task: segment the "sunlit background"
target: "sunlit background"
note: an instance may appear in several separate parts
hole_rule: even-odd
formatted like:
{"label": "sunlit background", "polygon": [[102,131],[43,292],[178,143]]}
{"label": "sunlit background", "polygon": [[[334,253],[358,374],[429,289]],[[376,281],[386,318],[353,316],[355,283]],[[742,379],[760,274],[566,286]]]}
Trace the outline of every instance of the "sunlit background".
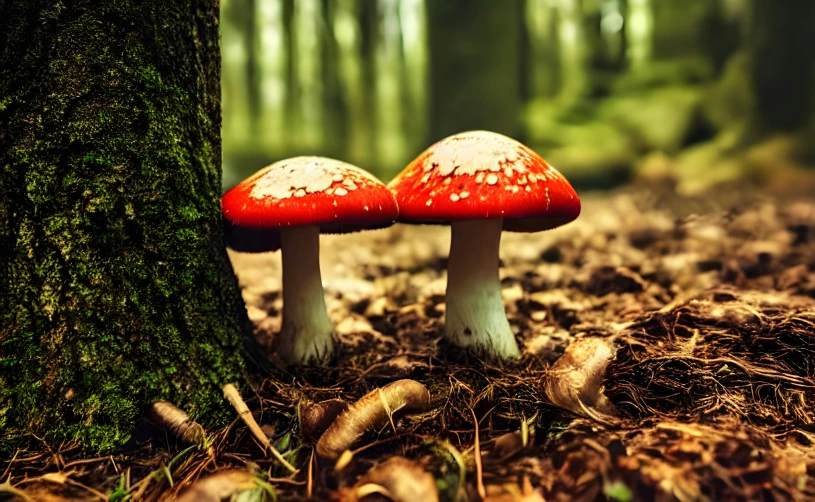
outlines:
{"label": "sunlit background", "polygon": [[428,145],[449,134],[469,129],[490,129],[528,143],[581,188],[613,187],[638,178],[669,177],[687,193],[740,177],[763,181],[769,171],[794,170],[814,164],[815,122],[812,111],[815,94],[815,2],[805,0],[309,0],[221,0],[224,184],[226,189],[263,166],[282,158],[304,154],[332,156],[364,167],[387,182]]}

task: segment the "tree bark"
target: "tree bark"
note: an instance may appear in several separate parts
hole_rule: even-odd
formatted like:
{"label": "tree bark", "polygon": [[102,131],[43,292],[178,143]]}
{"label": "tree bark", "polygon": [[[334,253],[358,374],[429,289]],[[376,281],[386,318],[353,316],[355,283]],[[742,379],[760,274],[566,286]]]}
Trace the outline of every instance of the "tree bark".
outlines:
{"label": "tree bark", "polygon": [[458,0],[445,2],[429,0],[427,4],[431,84],[430,93],[429,143],[437,141],[448,135],[472,129],[486,129],[518,138],[522,131],[520,120],[521,57],[523,39],[518,28],[523,26],[523,4],[518,0]]}
{"label": "tree bark", "polygon": [[786,2],[774,2],[770,0],[751,0],[751,26],[748,44],[751,52],[751,80],[756,98],[756,116],[753,121],[754,130],[769,132],[793,130],[804,127],[815,109],[815,52],[815,32],[812,28],[815,18],[815,3],[804,0],[793,0]]}
{"label": "tree bark", "polygon": [[32,433],[49,442],[77,441],[87,450],[104,451],[125,443],[146,404],[165,398],[188,410],[193,418],[215,425],[229,417],[219,387],[242,376],[242,337],[249,325],[224,245],[219,205],[221,178],[218,0],[109,1],[5,0],[0,6],[0,327],[0,457],[8,454]]}

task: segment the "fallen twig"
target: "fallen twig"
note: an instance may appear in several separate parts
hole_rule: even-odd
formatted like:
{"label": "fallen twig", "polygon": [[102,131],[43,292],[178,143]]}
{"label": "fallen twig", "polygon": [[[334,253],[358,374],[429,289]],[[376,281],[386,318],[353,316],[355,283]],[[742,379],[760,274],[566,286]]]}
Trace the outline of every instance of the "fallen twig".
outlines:
{"label": "fallen twig", "polygon": [[223,385],[223,392],[225,397],[233,406],[241,418],[254,436],[264,447],[269,449],[274,457],[287,469],[294,474],[298,470],[292,466],[274,447],[269,439],[262,430],[252,415],[248,407],[234,384],[230,384]]}
{"label": "fallen twig", "polygon": [[474,459],[476,470],[476,481],[478,493],[482,500],[487,496],[485,487],[483,483],[483,478],[481,454],[480,445],[478,420],[473,410],[470,408],[470,412],[473,418],[475,430],[474,432],[475,436],[474,441]]}

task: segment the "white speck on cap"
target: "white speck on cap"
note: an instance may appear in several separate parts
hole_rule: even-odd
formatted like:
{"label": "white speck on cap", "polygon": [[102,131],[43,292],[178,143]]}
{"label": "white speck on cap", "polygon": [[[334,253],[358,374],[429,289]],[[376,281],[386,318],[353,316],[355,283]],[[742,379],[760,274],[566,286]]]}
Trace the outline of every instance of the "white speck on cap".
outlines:
{"label": "white speck on cap", "polygon": [[511,175],[513,169],[520,173],[527,170],[519,151],[520,144],[510,138],[494,133],[483,131],[473,131],[452,136],[439,144],[435,148],[425,161],[425,171],[430,166],[436,166],[437,173],[442,176],[459,175],[476,175],[481,172],[498,172],[503,165]]}
{"label": "white speck on cap", "polygon": [[[285,199],[293,197],[302,197],[309,194],[321,192],[331,195],[331,189],[334,184],[342,182],[345,187],[353,190],[358,188],[357,184],[375,181],[372,175],[361,169],[341,161],[319,157],[296,157],[273,164],[259,174],[249,196],[259,199],[269,197],[280,199]],[[340,188],[335,188],[334,193],[338,195],[344,195],[348,192],[340,193]]]}

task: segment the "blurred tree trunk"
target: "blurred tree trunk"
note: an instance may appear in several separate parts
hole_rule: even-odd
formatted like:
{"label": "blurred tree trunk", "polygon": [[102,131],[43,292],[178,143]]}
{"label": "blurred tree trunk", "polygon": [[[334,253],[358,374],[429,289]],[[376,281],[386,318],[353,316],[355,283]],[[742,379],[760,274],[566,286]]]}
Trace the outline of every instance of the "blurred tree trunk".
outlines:
{"label": "blurred tree trunk", "polygon": [[[404,83],[402,87],[402,99],[405,112],[402,117],[403,139],[405,155],[397,164],[400,164],[425,148],[427,135],[428,83],[427,22],[425,0],[399,0],[399,20],[403,55],[400,67],[400,77]],[[404,165],[400,165],[386,174],[387,179],[403,169]]]}
{"label": "blurred tree trunk", "polygon": [[796,129],[806,124],[815,109],[815,15],[815,2],[808,0],[789,0],[785,2],[770,0],[751,0],[751,32],[749,38],[751,54],[751,78],[756,99],[757,114],[754,128],[765,131]]}
{"label": "blurred tree trunk", "polygon": [[293,40],[291,60],[295,62],[295,76],[299,90],[297,108],[299,129],[294,129],[293,139],[296,140],[295,151],[310,152],[320,151],[324,146],[324,131],[321,125],[325,117],[323,98],[323,64],[321,39],[325,28],[325,21],[319,0],[296,0],[293,4],[294,9],[292,18]]}
{"label": "blurred tree trunk", "polygon": [[365,71],[366,65],[363,59],[363,30],[367,21],[363,15],[363,9],[357,0],[338,0],[333,3],[333,16],[331,26],[336,43],[339,92],[345,100],[345,112],[342,132],[344,145],[343,152],[349,161],[370,170],[371,148],[371,115],[368,111],[369,100],[364,88],[367,76]]}
{"label": "blurred tree trunk", "polygon": [[626,55],[629,65],[633,69],[641,68],[650,61],[653,49],[653,27],[654,21],[651,0],[627,0],[626,7],[625,35],[626,39]]}
{"label": "blurred tree trunk", "polygon": [[258,134],[259,113],[261,109],[260,80],[261,71],[259,71],[260,55],[258,50],[259,42],[258,30],[256,25],[257,7],[255,0],[235,0],[235,10],[240,22],[240,30],[244,37],[247,61],[246,70],[247,99],[249,104],[247,119],[251,138]]}
{"label": "blurred tree trunk", "polygon": [[[249,141],[241,146],[243,151],[255,151],[253,157],[246,157],[240,180],[256,171],[259,167],[269,163],[275,157],[270,153],[284,151],[289,143],[287,135],[289,128],[285,111],[288,100],[287,77],[287,63],[292,53],[285,40],[283,27],[284,21],[284,6],[282,0],[253,0],[253,11],[242,14],[252,19],[256,36],[253,42],[257,47],[254,52],[256,59],[258,96],[254,111],[257,115],[256,127]],[[231,116],[233,110],[225,105],[223,109],[224,117]],[[229,57],[222,48],[223,59],[222,65],[228,64]],[[231,138],[232,132],[223,128],[223,138]],[[226,91],[227,75],[222,74],[222,82]],[[226,0],[221,0],[222,19]],[[222,22],[222,41],[226,39]],[[233,145],[224,141],[224,149]],[[225,92],[221,95],[224,100],[228,98]]]}
{"label": "blurred tree trunk", "polygon": [[298,62],[296,58],[296,48],[295,5],[295,0],[283,0],[282,13],[284,37],[284,46],[288,52],[285,74],[286,74],[285,85],[287,93],[285,112],[287,128],[283,131],[287,138],[287,146],[289,150],[299,147],[295,143],[296,137],[301,127],[298,107],[299,107],[301,91],[298,78]]}
{"label": "blurred tree trunk", "polygon": [[257,93],[251,89],[249,76],[254,72],[249,68],[254,64],[251,58],[252,54],[249,47],[253,42],[247,39],[247,35],[243,28],[246,23],[246,16],[247,0],[222,0],[220,24],[222,33],[221,48],[224,55],[224,62],[221,69],[223,89],[229,91],[222,94],[222,102],[230,111],[222,126],[234,143],[243,147],[250,142],[255,133],[252,96]]}
{"label": "blurred tree trunk", "polygon": [[364,155],[368,158],[363,165],[376,175],[380,175],[381,171],[375,163],[377,161],[376,148],[378,105],[375,92],[377,79],[376,54],[376,40],[379,15],[377,2],[360,0],[357,2],[359,25],[359,61],[361,89],[360,109],[362,113],[359,117],[360,126],[368,143],[364,145]]}
{"label": "blurred tree trunk", "polygon": [[529,50],[528,75],[529,94],[531,98],[550,98],[556,95],[559,89],[560,71],[558,29],[558,12],[551,0],[527,0],[525,16],[527,27]]}
{"label": "blurred tree trunk", "polygon": [[558,99],[566,105],[578,102],[584,98],[589,91],[590,79],[587,57],[588,57],[587,37],[584,29],[583,10],[582,0],[562,0],[560,4],[558,25],[560,74],[561,78]]}
{"label": "blurred tree trunk", "polygon": [[13,448],[32,432],[50,443],[78,440],[88,450],[110,450],[126,441],[145,406],[158,399],[169,399],[211,425],[230,416],[222,404],[221,385],[240,378],[242,337],[249,323],[224,246],[219,205],[221,175],[218,5],[215,0],[113,2],[8,0],[0,5],[0,242],[0,430],[4,431],[0,457],[14,452]]}
{"label": "blurred tree trunk", "polygon": [[520,32],[523,27],[523,4],[517,0],[468,0],[427,1],[431,83],[429,132],[431,142],[446,136],[467,129],[487,129],[517,137],[520,131],[521,51],[522,38]]}
{"label": "blurred tree trunk", "polygon": [[373,90],[376,97],[376,140],[377,174],[381,175],[387,172],[398,172],[406,155],[405,140],[404,115],[409,112],[405,107],[404,94],[407,82],[404,73],[404,57],[401,27],[399,20],[399,0],[378,0],[378,13],[375,34],[375,52],[376,84]]}
{"label": "blurred tree trunk", "polygon": [[324,22],[320,37],[323,75],[322,81],[323,93],[322,93],[324,112],[322,123],[323,133],[323,141],[322,150],[326,152],[342,152],[347,154],[346,149],[349,142],[348,130],[344,125],[348,123],[348,105],[343,92],[341,76],[341,53],[334,29],[339,5],[335,0],[321,0],[321,11]]}

